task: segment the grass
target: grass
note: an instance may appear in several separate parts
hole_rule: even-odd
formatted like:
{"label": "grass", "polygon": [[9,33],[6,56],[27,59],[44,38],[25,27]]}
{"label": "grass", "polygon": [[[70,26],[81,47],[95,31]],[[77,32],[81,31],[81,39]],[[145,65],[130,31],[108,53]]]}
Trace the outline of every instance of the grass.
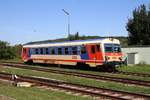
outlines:
{"label": "grass", "polygon": [[13,59],[3,60],[0,60],[0,62],[22,62],[23,63],[22,59],[18,58]]}
{"label": "grass", "polygon": [[[101,75],[115,77],[121,78],[125,78],[139,80],[150,81],[150,77],[143,77],[130,75],[120,74],[109,73],[97,71],[99,69],[92,69],[92,71],[88,69],[84,68],[85,69],[74,69],[76,68],[72,69],[68,69],[71,67],[72,68],[75,66],[70,66],[68,67],[67,65],[67,68],[61,68],[56,66],[50,65],[52,66],[46,66],[47,68],[60,70],[67,71],[78,72],[90,74]],[[150,74],[150,66],[146,65],[148,66],[133,66],[135,67],[131,66],[133,67],[129,66],[125,66],[119,67],[117,69],[120,71],[135,72],[139,73],[143,73]],[[40,67],[42,66],[34,65],[32,66],[35,67]],[[42,67],[44,67],[43,65]],[[129,70],[131,71],[128,71]]]}
{"label": "grass", "polygon": [[2,83],[0,83],[0,95],[5,96],[7,96],[13,98],[17,100],[91,100],[94,98],[90,97],[88,97],[84,98],[86,97],[77,96],[69,94],[63,93],[65,92],[55,91],[49,90],[40,88],[32,87],[31,88],[27,87],[15,87],[11,85]]}
{"label": "grass", "polygon": [[2,68],[1,66],[0,71],[4,71],[12,74],[16,73],[15,74],[23,75],[32,76],[37,76],[50,78],[54,79],[61,80],[74,83],[79,84],[94,86],[99,87],[103,87],[109,89],[119,90],[138,93],[150,94],[150,87],[145,87],[133,86],[129,86],[125,84],[112,82],[99,81],[91,79],[83,78],[72,76],[66,75],[56,74],[44,72],[34,71],[25,69],[9,68]]}
{"label": "grass", "polygon": [[118,70],[121,71],[131,72],[140,73],[150,74],[150,65],[135,65],[133,66],[126,66],[118,67]]}
{"label": "grass", "polygon": [[[150,77],[142,77],[130,75],[119,74],[109,73],[96,71],[92,71],[82,70],[72,69],[68,69],[56,67],[55,68],[53,67],[47,67],[50,69],[55,69],[60,70],[67,71],[71,72],[69,71],[74,72],[79,72],[89,74],[99,75],[108,76],[121,78],[125,78],[139,80],[150,81]],[[35,65],[32,67],[41,67],[36,65]],[[72,65],[71,67],[73,67]]]}
{"label": "grass", "polygon": [[[126,66],[118,67],[117,69],[120,71],[135,72],[136,73],[143,73],[150,74],[150,65],[135,65],[131,66]],[[21,59],[17,58],[16,59],[4,60],[0,60],[0,62],[23,62]],[[90,71],[89,71],[87,72],[92,72]],[[73,67],[73,66],[72,65],[72,67]]]}
{"label": "grass", "polygon": [[[143,77],[135,76],[120,74],[115,74],[102,72],[96,71],[81,70],[74,69],[70,69],[62,68],[55,67],[55,68],[51,66],[49,66],[49,68],[53,68],[56,69],[56,68],[61,70],[70,71],[76,72],[76,71],[84,73],[88,73],[92,74],[101,75],[114,77],[123,78],[134,79],[139,80],[150,81],[150,77]],[[132,72],[139,73],[143,73],[150,74],[150,65],[136,65],[132,66],[126,66],[118,67],[117,69],[120,71]],[[22,62],[22,60],[20,59],[12,59],[10,60],[0,60],[0,61],[11,62]],[[34,65],[34,67],[39,67],[36,65]],[[72,67],[74,66],[69,66]]]}

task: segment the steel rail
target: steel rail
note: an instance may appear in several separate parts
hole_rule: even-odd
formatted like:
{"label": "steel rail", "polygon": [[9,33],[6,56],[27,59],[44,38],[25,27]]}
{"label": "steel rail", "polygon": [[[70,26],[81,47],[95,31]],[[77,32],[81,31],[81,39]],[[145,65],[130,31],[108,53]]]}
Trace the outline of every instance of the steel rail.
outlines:
{"label": "steel rail", "polygon": [[28,65],[14,64],[3,64],[1,63],[0,65],[13,67],[20,68],[28,69],[33,70],[39,71],[48,72],[59,74],[70,75],[74,76],[87,78],[99,80],[110,81],[124,83],[128,84],[132,84],[137,85],[150,87],[150,81],[145,81],[132,79],[124,78],[120,78],[108,76],[100,75],[88,74],[79,72],[67,71],[58,70],[54,69],[39,67],[33,67]]}
{"label": "steel rail", "polygon": [[[115,72],[111,72],[111,74],[119,74],[130,75],[135,76],[146,77],[150,77],[150,74],[141,73],[129,72],[121,71],[117,71]],[[5,63],[18,64],[25,64],[22,62],[10,62],[0,61],[0,63],[3,63],[1,64]],[[108,72],[107,71],[107,73],[108,73]]]}
{"label": "steel rail", "polygon": [[[18,75],[17,82],[29,82],[34,83],[38,85],[48,86],[50,87],[57,88],[65,90],[72,91],[77,93],[86,94],[93,96],[103,97],[108,98],[120,100],[129,100],[136,99],[149,100],[150,98],[150,96],[149,95],[133,93],[121,91],[113,90],[109,89],[101,88],[90,86],[82,85],[71,83],[53,80],[41,78],[35,77],[24,76]],[[6,73],[2,72],[0,72],[0,78],[3,79],[7,80],[11,80],[11,74]]]}
{"label": "steel rail", "polygon": [[150,74],[139,73],[129,72],[121,71],[117,71],[119,72],[114,72],[114,74],[119,74],[130,75],[143,77],[150,77]]}

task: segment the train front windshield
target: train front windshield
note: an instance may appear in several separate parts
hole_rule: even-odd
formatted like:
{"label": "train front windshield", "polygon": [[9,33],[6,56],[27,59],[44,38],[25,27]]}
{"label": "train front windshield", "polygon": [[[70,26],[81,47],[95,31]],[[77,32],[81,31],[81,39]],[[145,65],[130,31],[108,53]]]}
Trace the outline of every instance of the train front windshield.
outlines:
{"label": "train front windshield", "polygon": [[116,53],[120,53],[121,52],[121,48],[119,44],[104,44],[105,52],[108,53],[112,53],[112,52]]}

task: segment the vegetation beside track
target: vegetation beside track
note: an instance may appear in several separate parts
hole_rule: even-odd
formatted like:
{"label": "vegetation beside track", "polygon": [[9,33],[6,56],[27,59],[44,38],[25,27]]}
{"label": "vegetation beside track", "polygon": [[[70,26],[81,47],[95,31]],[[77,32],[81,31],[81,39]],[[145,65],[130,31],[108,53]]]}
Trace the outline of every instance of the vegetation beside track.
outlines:
{"label": "vegetation beside track", "polygon": [[[119,71],[130,72],[137,73],[150,74],[150,65],[134,65],[132,66],[125,66],[117,67],[118,72]],[[22,63],[24,62],[20,59],[18,58],[15,59],[4,60],[0,60],[0,62],[9,62],[7,63],[13,62],[11,63],[15,62],[13,63],[19,63],[17,62]],[[79,69],[81,68],[78,69],[82,71],[83,70],[90,72],[95,72],[93,71],[87,71],[90,69],[84,68]],[[69,68],[72,67],[71,70],[74,70],[72,69],[76,70],[77,69],[73,66],[71,66],[67,67],[66,66],[66,71],[67,69],[68,68],[69,71]],[[53,65],[48,65],[51,67],[52,66],[53,68]],[[56,64],[55,68],[57,66]],[[84,67],[83,65],[82,67]]]}
{"label": "vegetation beside track", "polygon": [[132,66],[126,66],[118,67],[117,70],[127,72],[132,72],[139,73],[150,74],[150,65],[134,65]]}
{"label": "vegetation beside track", "polygon": [[[105,77],[109,76],[107,77],[123,78],[130,79],[139,80],[146,81],[150,81],[150,77],[146,76],[146,77],[136,75],[132,75],[131,73],[131,75],[127,75],[122,73],[112,73],[108,72],[110,73],[97,71],[96,70],[95,68],[94,72],[91,68],[91,72],[89,69],[85,70],[87,69],[82,70],[78,69],[68,69],[69,67],[68,68],[62,68],[54,66],[50,65],[52,66],[46,66],[32,65],[33,66],[28,65],[26,66],[30,68],[31,67],[39,68],[37,67],[42,68],[50,69],[51,71],[51,69],[54,70],[66,71],[67,73],[67,71],[70,72],[76,72],[88,74],[96,75],[107,76]],[[69,66],[72,67],[74,66]]]}
{"label": "vegetation beside track", "polygon": [[[129,72],[137,73],[150,74],[150,65],[134,65],[132,66],[125,66],[117,67],[117,69],[118,71]],[[16,59],[2,60],[0,60],[0,62],[9,62],[7,63],[12,62],[16,63],[20,62],[18,63],[23,63],[23,61],[21,59],[17,58]],[[97,73],[99,74],[99,72],[91,71],[88,70],[90,69],[84,68],[79,69],[81,68],[78,69],[80,70],[76,70],[78,71],[90,73],[96,74],[94,73],[98,74]],[[72,67],[71,71],[75,71],[74,70],[76,71],[75,67],[74,66],[70,66],[64,69],[70,71],[70,69],[68,68]],[[53,67],[52,65],[48,65],[51,67],[52,66]],[[56,68],[57,68],[59,67],[56,67],[57,65],[54,67]],[[84,67],[83,65],[82,67]],[[37,68],[37,65],[36,66]]]}
{"label": "vegetation beside track", "polygon": [[[110,76],[112,77],[121,78],[133,79],[137,80],[150,81],[150,77],[143,77],[139,76],[127,75],[123,74],[119,73],[121,74],[117,73],[118,74],[112,73],[103,72],[95,71],[90,71],[84,70],[70,69],[63,68],[57,67],[53,68],[55,67],[50,66],[50,67],[45,68],[47,69],[58,70],[63,71],[74,72],[78,72],[88,74],[99,75],[111,77]],[[40,68],[44,68],[44,66],[39,66],[35,65],[37,66],[32,66],[30,67],[35,67],[35,68],[39,67]],[[71,67],[73,67],[72,65]]]}
{"label": "vegetation beside track", "polygon": [[[131,75],[127,75],[120,73],[112,73],[108,72],[110,73],[106,72],[94,71],[83,70],[71,69],[55,68],[52,68],[53,69],[61,70],[65,71],[74,72],[79,72],[87,74],[100,75],[114,77],[121,78],[125,78],[139,80],[150,81],[150,77],[144,77]],[[38,66],[33,66],[36,67]],[[49,68],[51,69],[51,67]],[[148,74],[148,73],[147,72],[147,74]],[[150,74],[150,73],[149,72],[149,74]]]}
{"label": "vegetation beside track", "polygon": [[1,66],[0,71],[4,71],[12,74],[17,74],[22,75],[33,76],[46,77],[48,78],[60,80],[69,82],[74,83],[86,85],[92,86],[101,87],[109,89],[119,90],[131,92],[138,93],[150,94],[150,87],[145,87],[133,86],[129,86],[125,84],[113,82],[97,81],[93,79],[82,78],[73,76],[58,74],[44,72],[36,71],[29,70],[25,69],[11,68],[2,68]]}
{"label": "vegetation beside track", "polygon": [[23,63],[22,59],[20,58],[15,58],[13,59],[9,59],[5,60],[1,59],[0,62],[9,62],[7,63],[13,62],[11,63],[15,62],[13,63],[19,63],[17,62]]}
{"label": "vegetation beside track", "polygon": [[92,100],[92,97],[86,97],[76,96],[71,94],[67,94],[63,92],[50,90],[46,89],[39,88],[33,87],[30,88],[26,87],[15,87],[9,84],[3,83],[0,82],[0,95],[3,96],[7,96],[15,99],[16,100]]}

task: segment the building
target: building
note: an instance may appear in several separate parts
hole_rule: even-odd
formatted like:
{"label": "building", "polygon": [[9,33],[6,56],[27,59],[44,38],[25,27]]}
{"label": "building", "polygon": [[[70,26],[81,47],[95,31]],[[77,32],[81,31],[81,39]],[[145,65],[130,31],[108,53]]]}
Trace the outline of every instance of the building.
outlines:
{"label": "building", "polygon": [[127,64],[150,64],[150,46],[133,46],[131,47],[122,47],[122,50],[124,57],[123,59],[125,60]]}

